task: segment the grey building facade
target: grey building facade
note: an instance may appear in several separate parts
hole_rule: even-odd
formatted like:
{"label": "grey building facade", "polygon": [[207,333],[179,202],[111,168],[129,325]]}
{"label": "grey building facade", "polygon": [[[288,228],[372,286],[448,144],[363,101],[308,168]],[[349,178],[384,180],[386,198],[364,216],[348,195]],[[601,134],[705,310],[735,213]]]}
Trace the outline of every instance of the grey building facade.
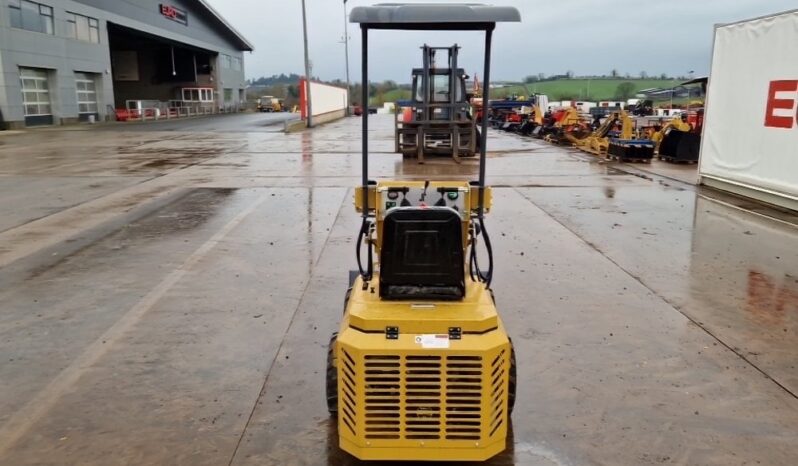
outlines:
{"label": "grey building facade", "polygon": [[244,103],[245,87],[243,52],[253,50],[252,45],[203,0],[74,0],[0,0],[0,128],[15,128],[45,124],[62,124],[88,120],[113,118],[116,110],[134,107],[138,101],[159,102],[165,105],[200,105],[226,111],[236,110]]}

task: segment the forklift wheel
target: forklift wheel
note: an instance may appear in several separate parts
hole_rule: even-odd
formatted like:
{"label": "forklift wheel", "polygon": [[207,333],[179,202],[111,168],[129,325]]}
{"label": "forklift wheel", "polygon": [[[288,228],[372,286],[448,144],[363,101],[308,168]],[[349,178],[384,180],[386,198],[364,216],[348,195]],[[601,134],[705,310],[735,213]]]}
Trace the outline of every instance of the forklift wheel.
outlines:
{"label": "forklift wheel", "polygon": [[338,406],[337,377],[337,369],[335,365],[335,344],[337,337],[337,332],[334,332],[330,340],[328,347],[326,373],[326,393],[327,405],[330,415],[337,416]]}
{"label": "forklift wheel", "polygon": [[515,402],[516,397],[517,375],[516,362],[516,358],[513,344],[511,339],[510,341],[511,351],[511,360],[509,377],[508,398],[508,416],[512,414]]}

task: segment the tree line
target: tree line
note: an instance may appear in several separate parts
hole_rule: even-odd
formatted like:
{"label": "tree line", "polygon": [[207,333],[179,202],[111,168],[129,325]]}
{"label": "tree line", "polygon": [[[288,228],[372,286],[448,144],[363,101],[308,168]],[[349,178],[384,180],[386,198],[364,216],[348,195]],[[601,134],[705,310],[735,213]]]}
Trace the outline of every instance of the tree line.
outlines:
{"label": "tree line", "polygon": [[595,75],[587,75],[575,76],[572,70],[567,71],[563,74],[558,74],[548,75],[544,73],[539,73],[535,75],[527,75],[523,82],[527,84],[533,83],[562,80],[567,79],[642,79],[667,80],[686,80],[690,78],[686,76],[670,76],[665,73],[657,75],[650,75],[645,71],[641,71],[635,76],[627,72],[622,74],[616,69],[612,69],[609,74]]}

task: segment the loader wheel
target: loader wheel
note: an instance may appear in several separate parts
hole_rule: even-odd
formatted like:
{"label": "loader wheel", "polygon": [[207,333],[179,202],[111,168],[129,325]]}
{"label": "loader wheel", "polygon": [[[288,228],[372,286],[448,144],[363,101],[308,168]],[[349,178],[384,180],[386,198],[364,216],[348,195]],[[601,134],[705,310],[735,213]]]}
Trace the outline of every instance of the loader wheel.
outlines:
{"label": "loader wheel", "polygon": [[337,416],[338,406],[338,392],[337,387],[338,383],[337,376],[337,369],[335,365],[335,345],[337,338],[337,332],[334,332],[331,338],[328,346],[326,372],[326,397],[328,410],[331,416]]}
{"label": "loader wheel", "polygon": [[508,399],[508,416],[512,414],[515,402],[516,395],[517,379],[516,358],[513,344],[511,339],[510,341],[511,351],[511,359],[509,376]]}

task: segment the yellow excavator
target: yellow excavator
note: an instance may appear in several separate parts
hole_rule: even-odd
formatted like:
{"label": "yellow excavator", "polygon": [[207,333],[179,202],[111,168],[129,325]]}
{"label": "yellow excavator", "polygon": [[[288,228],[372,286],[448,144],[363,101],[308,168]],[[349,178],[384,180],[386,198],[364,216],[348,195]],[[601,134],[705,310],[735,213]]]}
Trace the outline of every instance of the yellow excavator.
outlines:
{"label": "yellow excavator", "polygon": [[581,137],[575,132],[566,133],[567,140],[581,150],[603,158],[625,162],[631,161],[642,162],[650,162],[654,154],[654,144],[652,140],[640,138],[635,129],[635,122],[625,110],[622,109],[609,115],[599,127],[585,137]]}
{"label": "yellow excavator", "polygon": [[682,114],[682,115],[674,117],[658,130],[652,134],[651,139],[655,144],[655,151],[659,152],[660,147],[666,134],[673,130],[685,132],[691,131],[691,127],[687,121],[687,114]]}
{"label": "yellow excavator", "polygon": [[634,137],[634,123],[632,119],[624,109],[609,115],[600,126],[586,137],[580,138],[572,132],[566,133],[566,137],[576,148],[600,157],[607,157],[610,143],[610,133],[620,125],[620,139],[629,140]]}

